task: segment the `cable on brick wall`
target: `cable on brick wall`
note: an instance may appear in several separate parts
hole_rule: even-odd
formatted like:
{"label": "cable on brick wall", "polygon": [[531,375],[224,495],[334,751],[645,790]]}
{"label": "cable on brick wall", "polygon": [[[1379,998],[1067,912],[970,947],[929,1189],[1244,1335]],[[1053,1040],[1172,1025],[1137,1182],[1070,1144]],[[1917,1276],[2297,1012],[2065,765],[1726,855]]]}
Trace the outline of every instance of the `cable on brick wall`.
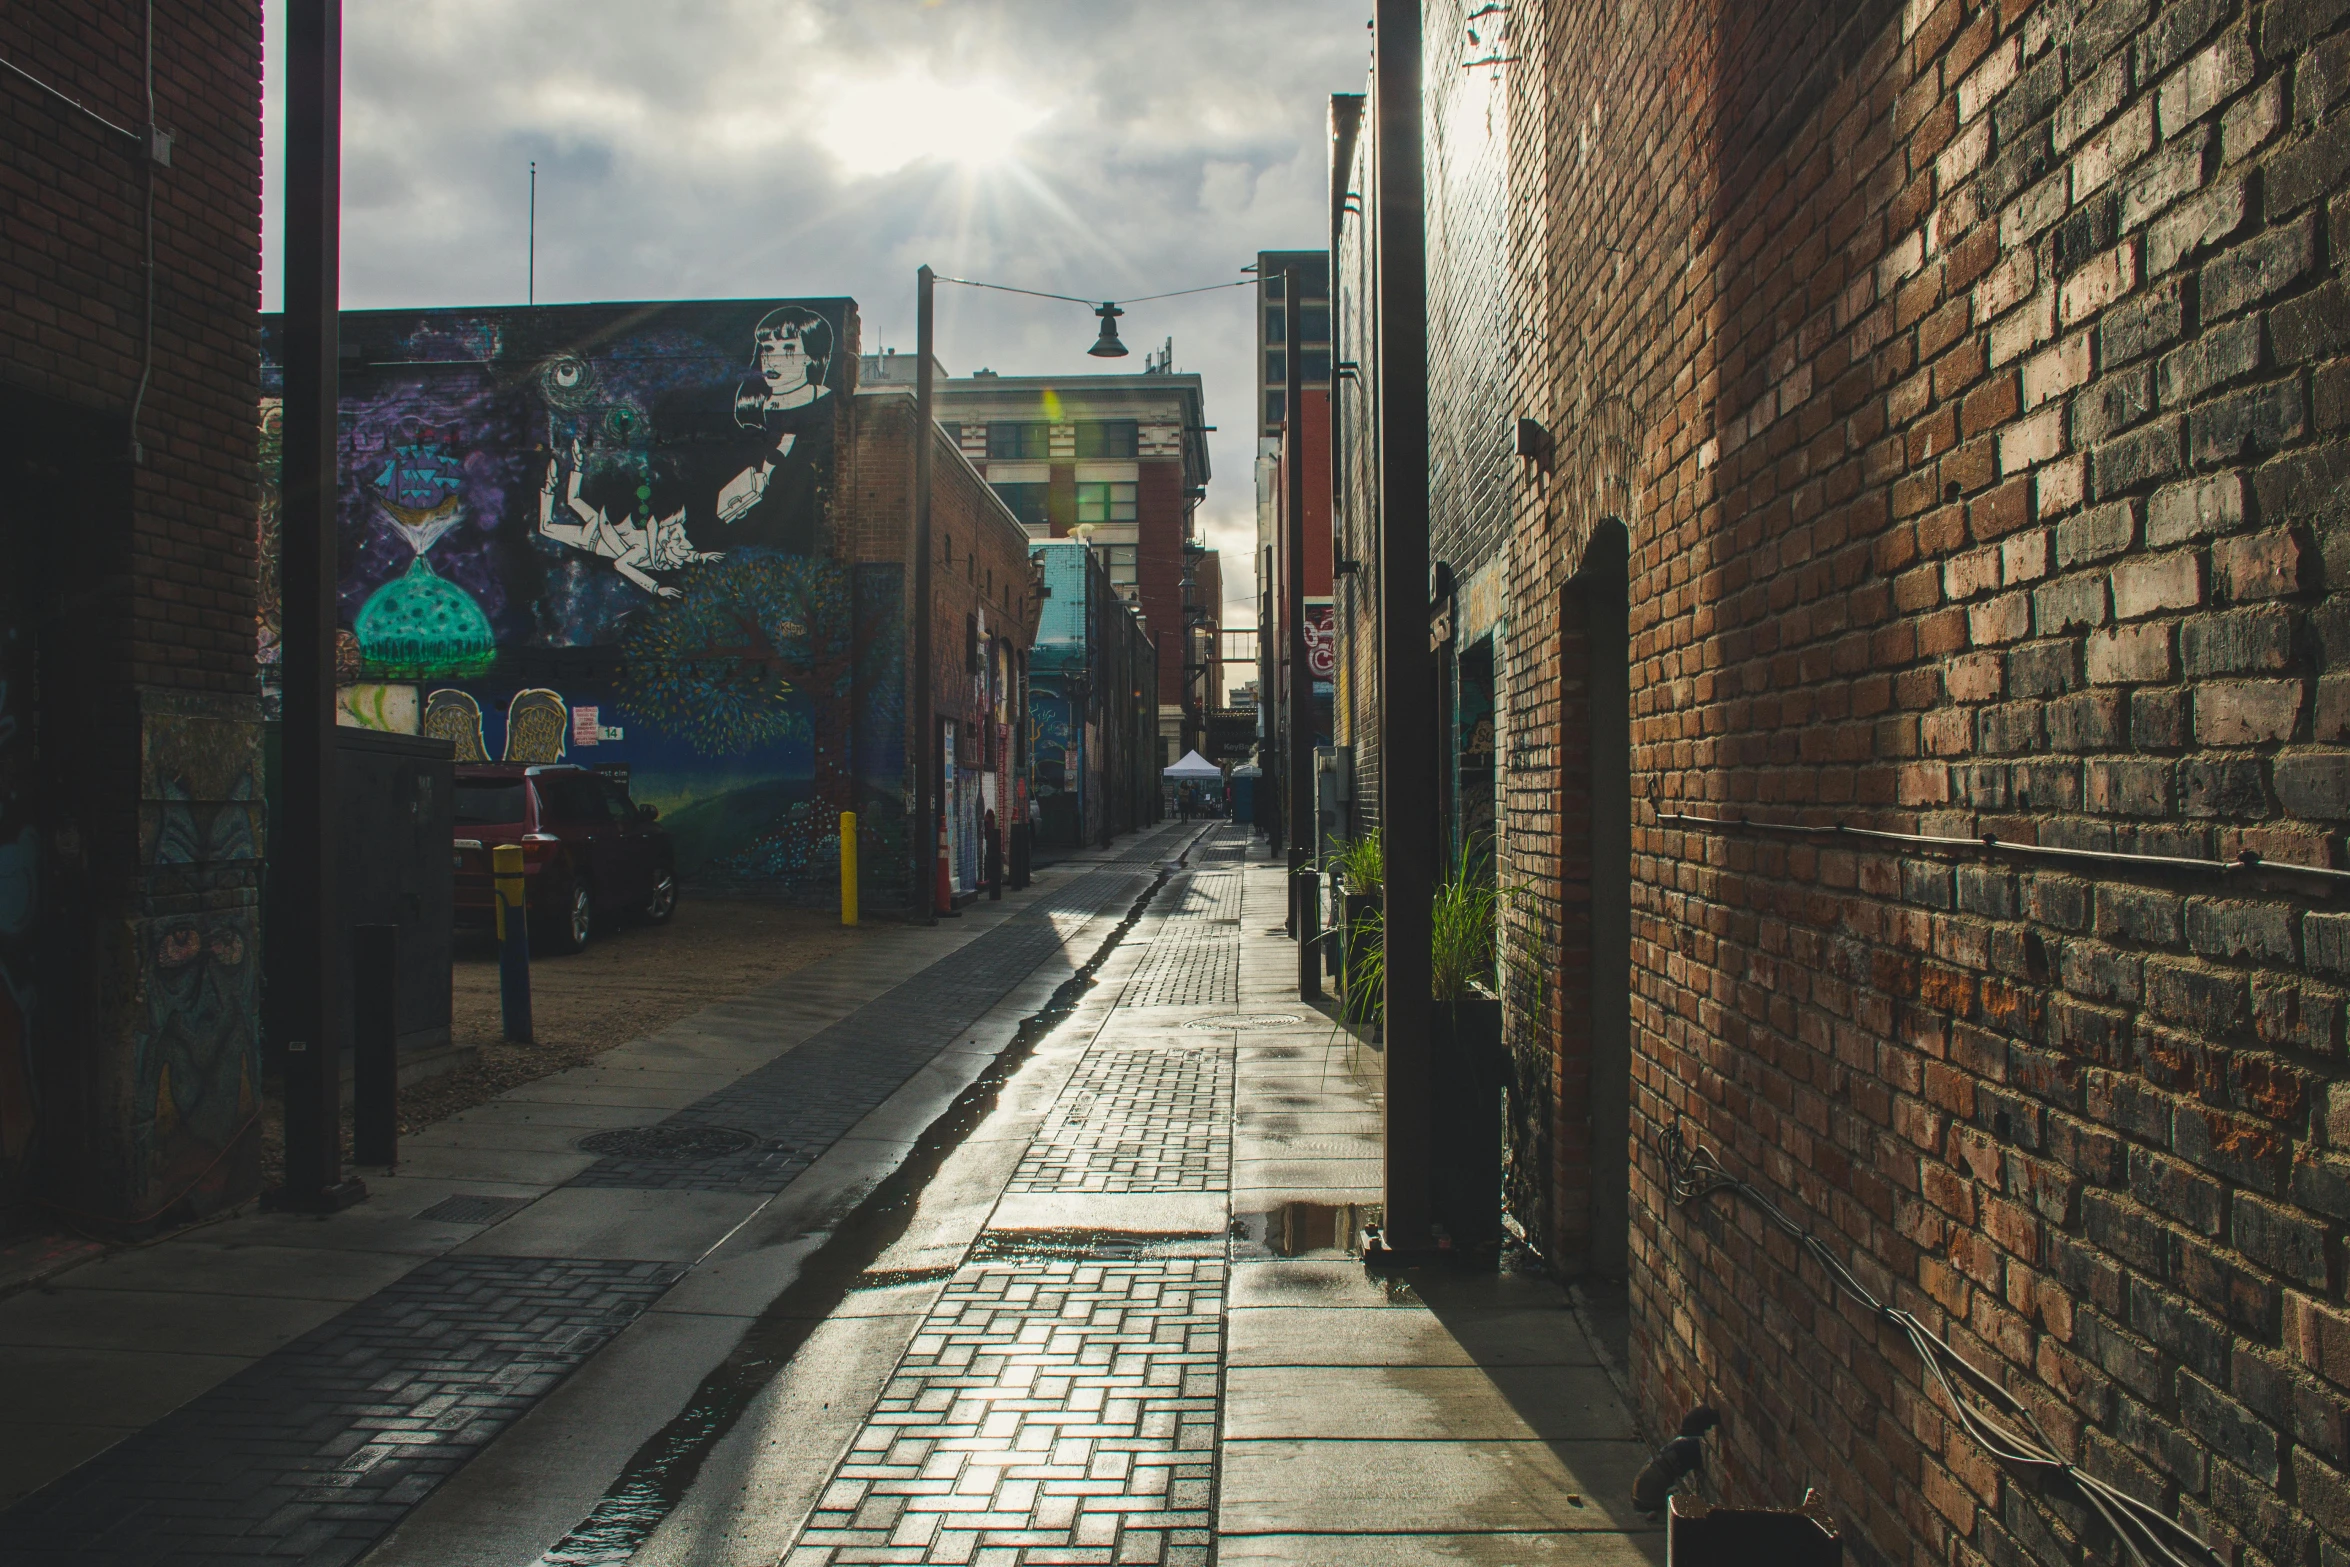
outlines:
{"label": "cable on brick wall", "polygon": [[1678,1117],[1658,1134],[1657,1148],[1666,1170],[1668,1198],[1675,1207],[1687,1207],[1720,1191],[1744,1198],[1823,1269],[1834,1286],[1907,1337],[1961,1429],[2003,1466],[2067,1479],[2114,1533],[2139,1567],[2221,1567],[2219,1556],[2181,1522],[2084,1471],[2062,1457],[2032,1410],[1992,1377],[1973,1366],[1913,1314],[1878,1299],[1828,1248],[1752,1184],[1728,1172],[1709,1148],[1684,1140]]}
{"label": "cable on brick wall", "polygon": [[1989,834],[1973,837],[1924,835],[1853,827],[1842,823],[1818,825],[1756,822],[1749,819],[1697,816],[1657,809],[1655,824],[1660,827],[1819,838],[1951,854],[1993,854],[2074,866],[2200,874],[2226,879],[2256,874],[2285,874],[2315,879],[2333,890],[2350,884],[2350,871],[2268,860],[2248,849],[2229,861],[2138,853],[2124,850],[2093,850],[2010,842]]}

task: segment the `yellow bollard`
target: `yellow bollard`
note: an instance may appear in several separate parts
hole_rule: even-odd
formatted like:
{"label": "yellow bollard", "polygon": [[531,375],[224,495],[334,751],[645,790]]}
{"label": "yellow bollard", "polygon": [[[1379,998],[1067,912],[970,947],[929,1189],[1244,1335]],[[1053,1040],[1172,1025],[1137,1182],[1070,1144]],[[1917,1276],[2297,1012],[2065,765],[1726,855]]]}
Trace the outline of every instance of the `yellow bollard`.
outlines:
{"label": "yellow bollard", "polygon": [[859,923],[856,817],[854,812],[843,811],[839,819],[841,882],[841,917],[844,926],[853,927]]}
{"label": "yellow bollard", "polygon": [[497,937],[502,943],[506,936],[506,912],[509,907],[522,907],[526,896],[523,849],[517,844],[494,845],[490,852],[493,874]]}

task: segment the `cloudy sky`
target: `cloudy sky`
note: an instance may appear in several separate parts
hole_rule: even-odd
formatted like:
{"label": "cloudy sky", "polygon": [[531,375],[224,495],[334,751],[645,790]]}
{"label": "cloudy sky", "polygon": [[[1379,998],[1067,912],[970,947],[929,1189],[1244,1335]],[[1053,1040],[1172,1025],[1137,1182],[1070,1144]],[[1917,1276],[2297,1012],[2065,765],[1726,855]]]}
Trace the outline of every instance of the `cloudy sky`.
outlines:
{"label": "cloudy sky", "polygon": [[[1316,247],[1326,230],[1327,95],[1363,89],[1369,0],[380,0],[347,0],[343,304],[356,308],[520,302],[525,293],[528,166],[539,164],[537,290],[539,301],[849,294],[861,305],[865,348],[913,349],[915,268],[1094,298],[1131,297],[1233,279],[1259,248]],[[1173,337],[1176,367],[1204,375],[1214,471],[1204,514],[1211,542],[1225,549],[1227,598],[1245,600],[1253,518],[1251,290],[1238,288],[1136,307],[1120,325],[1137,354]],[[1074,305],[942,287],[937,351],[951,374],[1092,371],[1093,318]],[[270,80],[271,170],[283,99]],[[269,36],[281,36],[284,0],[267,0]],[[275,307],[275,225],[267,274]]]}

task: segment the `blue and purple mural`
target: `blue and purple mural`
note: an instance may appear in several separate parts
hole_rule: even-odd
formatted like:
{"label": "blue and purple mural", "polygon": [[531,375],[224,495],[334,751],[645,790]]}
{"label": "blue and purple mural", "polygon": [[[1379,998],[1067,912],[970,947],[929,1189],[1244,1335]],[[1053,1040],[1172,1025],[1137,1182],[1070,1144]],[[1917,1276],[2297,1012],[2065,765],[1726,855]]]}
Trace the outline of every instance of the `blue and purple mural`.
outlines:
{"label": "blue and purple mural", "polygon": [[344,316],[338,519],[348,680],[345,721],[422,731],[454,740],[460,760],[571,761],[625,772],[635,798],[660,807],[689,879],[791,884],[835,863],[838,811],[896,803],[899,778],[856,765],[873,707],[899,713],[898,590],[846,562],[831,517],[835,450],[855,367],[856,313],[848,300],[709,302],[355,313]]}

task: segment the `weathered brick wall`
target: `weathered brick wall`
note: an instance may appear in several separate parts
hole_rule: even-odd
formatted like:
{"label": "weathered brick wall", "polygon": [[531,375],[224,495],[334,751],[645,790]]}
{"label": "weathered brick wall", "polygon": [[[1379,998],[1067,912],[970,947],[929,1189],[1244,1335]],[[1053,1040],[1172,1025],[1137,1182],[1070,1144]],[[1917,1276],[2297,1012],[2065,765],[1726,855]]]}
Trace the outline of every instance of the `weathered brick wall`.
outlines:
{"label": "weathered brick wall", "polygon": [[[2184,1517],[2247,1562],[2350,1561],[2350,1317],[2343,1300],[2350,1138],[2342,1027],[2350,920],[2326,889],[2283,872],[2232,879],[1892,853],[1659,829],[1648,805],[2140,852],[2332,863],[2350,819],[2350,611],[2334,585],[2349,565],[2344,169],[2350,168],[2350,8],[2335,0],[1670,3],[1666,0],[1553,0],[1509,13],[1510,264],[1465,261],[1507,295],[1513,379],[1486,417],[1537,416],[1558,438],[1556,470],[1519,469],[1512,562],[1508,873],[1536,891],[1515,937],[1558,968],[1563,930],[1561,595],[1601,518],[1630,529],[1633,741],[1633,1354],[1644,1416],[1660,1427],[1700,1400],[1722,1408],[1721,1490],[1789,1502],[1819,1484],[1867,1561],[2068,1561],[2077,1508],[2038,1506],[1942,1416],[1907,1346],[1863,1321],[1745,1211],[1669,1209],[1652,1138],[1677,1116],[1882,1291],[2029,1397],[2068,1456]],[[1440,407],[1467,371],[1440,359],[1432,383]],[[1429,72],[1457,71],[1432,24]]]}
{"label": "weathered brick wall", "polygon": [[13,6],[0,13],[0,57],[93,111],[85,114],[10,71],[0,76],[0,484],[0,563],[31,619],[0,629],[13,643],[9,781],[0,828],[13,849],[38,853],[32,921],[0,934],[0,1036],[0,1229],[37,1197],[80,1223],[136,1231],[246,1199],[258,1185],[259,856],[264,839],[255,666],[261,15],[258,8],[159,0],[154,7],[154,120],[176,136],[169,169],[148,162],[145,13],[134,7]]}
{"label": "weathered brick wall", "polygon": [[[149,169],[143,143],[118,135],[9,72],[0,74],[0,277],[10,301],[0,319],[0,380],[36,395],[126,419],[146,360],[145,218],[151,190],[154,219],[154,351],[137,433],[146,457],[133,476],[135,518],[128,545],[125,632],[130,679],[143,686],[248,695],[253,687],[260,164],[260,11],[159,0],[155,8],[155,121],[177,134],[169,169]],[[131,8],[13,7],[0,20],[0,50],[13,63],[124,128],[146,125],[142,15]]]}
{"label": "weathered brick wall", "polygon": [[[984,611],[988,642],[1005,641],[1015,653],[1025,653],[1033,640],[1036,605],[1027,534],[943,430],[933,429],[932,690],[936,718],[958,720],[959,762],[970,766],[974,755],[991,758],[1000,800],[1017,799],[1008,723],[1016,708],[991,712],[978,674],[971,667],[972,627]],[[891,390],[856,397],[852,436],[844,447],[835,521],[855,561],[909,565],[914,496],[913,455],[916,409],[910,392]],[[912,669],[912,626],[908,621],[903,668]],[[912,746],[910,692],[904,710]],[[910,598],[913,583],[909,569],[903,587]],[[903,886],[891,865],[889,886]]]}

